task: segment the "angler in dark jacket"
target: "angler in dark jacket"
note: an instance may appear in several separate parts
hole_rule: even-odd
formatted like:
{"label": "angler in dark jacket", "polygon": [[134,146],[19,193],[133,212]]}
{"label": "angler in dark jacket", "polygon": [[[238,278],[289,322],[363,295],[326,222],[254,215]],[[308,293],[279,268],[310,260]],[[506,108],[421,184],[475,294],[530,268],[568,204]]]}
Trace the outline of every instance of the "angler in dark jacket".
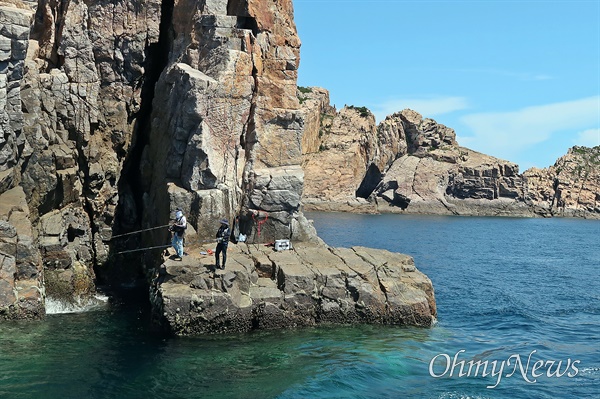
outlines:
{"label": "angler in dark jacket", "polygon": [[[217,240],[217,244],[215,252],[216,262],[215,264],[217,269],[220,268],[225,269],[226,257],[227,249],[231,232],[230,230],[228,221],[225,219],[223,219],[219,228],[216,235]],[[223,254],[222,259],[222,267],[220,267],[220,261],[219,256],[221,253]]]}

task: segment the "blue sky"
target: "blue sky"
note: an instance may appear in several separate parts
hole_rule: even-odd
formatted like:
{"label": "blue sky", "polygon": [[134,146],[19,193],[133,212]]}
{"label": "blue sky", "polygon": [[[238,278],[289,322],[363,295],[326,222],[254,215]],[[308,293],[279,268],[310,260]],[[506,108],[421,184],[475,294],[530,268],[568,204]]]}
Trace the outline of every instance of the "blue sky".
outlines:
{"label": "blue sky", "polygon": [[378,122],[394,112],[410,108],[455,130],[460,145],[519,164],[521,172],[532,166],[549,167],[573,145],[600,146],[600,0],[540,1],[481,0],[473,1],[293,0],[296,24],[302,44],[298,85],[303,86],[319,86],[330,90],[331,103],[339,109],[345,105],[365,106],[375,113]]}

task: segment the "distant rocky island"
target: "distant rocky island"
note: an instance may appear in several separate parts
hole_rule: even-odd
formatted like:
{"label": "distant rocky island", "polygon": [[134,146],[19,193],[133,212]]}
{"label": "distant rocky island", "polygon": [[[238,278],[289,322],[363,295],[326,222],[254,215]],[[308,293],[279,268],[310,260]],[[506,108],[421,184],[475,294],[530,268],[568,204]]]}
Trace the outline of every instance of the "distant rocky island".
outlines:
{"label": "distant rocky island", "polygon": [[307,122],[303,140],[305,183],[303,194],[304,209],[358,212],[386,212],[422,214],[546,217],[556,216],[600,219],[600,148],[573,147],[552,166],[544,169],[531,168],[520,174],[518,165],[462,147],[457,142],[454,130],[408,109],[389,116],[377,126],[372,113],[367,108],[350,106],[337,111],[329,103],[329,92],[321,88],[299,88],[298,93]]}
{"label": "distant rocky island", "polygon": [[[410,257],[358,247],[350,249],[330,248],[321,241],[302,210],[313,209],[360,212],[402,212],[470,215],[569,216],[598,218],[598,149],[574,148],[551,168],[519,173],[517,165],[459,147],[453,130],[409,110],[398,112],[377,126],[370,111],[361,107],[346,107],[338,112],[330,106],[327,90],[297,87],[300,47],[291,0],[162,0],[109,2],[0,0],[0,319],[43,319],[48,298],[83,306],[99,288],[138,284],[147,286],[157,323],[178,335],[330,323],[364,322],[429,326],[435,322],[436,309],[432,283],[416,269]],[[224,272],[210,270],[211,259],[197,254],[212,239],[222,217],[231,220],[235,239],[242,233],[247,241],[232,245],[232,262]],[[167,227],[176,209],[182,209],[188,220],[187,241],[191,255],[178,265],[162,255],[169,242]],[[282,254],[265,245],[282,238],[291,240],[294,250]]]}

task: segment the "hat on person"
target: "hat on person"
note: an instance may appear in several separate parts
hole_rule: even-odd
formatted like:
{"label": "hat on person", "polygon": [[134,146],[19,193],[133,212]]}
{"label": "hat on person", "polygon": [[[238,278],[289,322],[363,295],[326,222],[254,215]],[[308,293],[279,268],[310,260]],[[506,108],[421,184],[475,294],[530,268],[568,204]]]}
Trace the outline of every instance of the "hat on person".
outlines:
{"label": "hat on person", "polygon": [[184,215],[183,214],[181,210],[177,210],[176,213],[176,218],[180,218]]}
{"label": "hat on person", "polygon": [[222,224],[229,225],[229,223],[227,219],[223,219],[219,222]]}

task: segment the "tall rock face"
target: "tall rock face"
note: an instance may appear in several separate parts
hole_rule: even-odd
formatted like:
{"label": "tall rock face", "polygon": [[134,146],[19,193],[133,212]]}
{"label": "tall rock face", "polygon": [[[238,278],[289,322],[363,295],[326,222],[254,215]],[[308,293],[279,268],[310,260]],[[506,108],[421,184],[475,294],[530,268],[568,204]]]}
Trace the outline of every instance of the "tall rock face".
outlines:
{"label": "tall rock face", "polygon": [[600,217],[600,146],[590,148],[574,146],[566,155],[558,159],[553,166],[542,169],[535,168],[529,169],[523,173],[527,183],[526,199],[537,208],[540,214],[575,217]]}
{"label": "tall rock face", "polygon": [[23,131],[23,117],[21,101],[21,85],[28,45],[29,31],[33,18],[33,10],[25,4],[14,5],[0,3],[0,139],[0,192],[4,192],[18,184],[20,180],[20,174],[18,165],[23,153],[31,151]]}
{"label": "tall rock face", "polygon": [[[20,187],[26,200],[21,204],[22,214],[31,224],[33,244],[39,256],[47,284],[44,294],[68,301],[94,291],[95,282],[110,283],[114,272],[123,267],[107,268],[106,264],[123,264],[119,251],[167,242],[167,230],[154,231],[152,235],[111,239],[114,235],[167,223],[173,209],[182,207],[190,220],[189,238],[211,239],[221,217],[230,218],[237,232],[244,232],[252,242],[267,242],[282,238],[318,241],[314,230],[299,210],[304,181],[301,146],[305,121],[296,95],[300,42],[294,26],[292,0],[194,0],[129,2],[33,1],[8,0],[0,3],[0,195]],[[140,264],[139,256],[127,264]]]}
{"label": "tall rock face", "polygon": [[13,4],[0,4],[0,199],[0,319],[41,318],[45,315],[44,303],[45,299],[41,258],[30,216],[30,211],[23,188],[19,186],[24,159],[32,154],[33,150],[26,135],[26,130],[21,101],[22,84],[28,46],[29,32],[33,20],[34,10],[26,3],[17,2]]}
{"label": "tall rock face", "polygon": [[329,94],[325,89],[314,88],[300,88],[298,94],[305,117],[305,131],[303,139],[303,168],[305,172],[305,186],[303,194],[303,201],[307,209],[368,212],[373,210],[373,206],[360,195],[363,191],[372,190],[380,182],[383,170],[387,169],[399,153],[406,152],[406,142],[402,133],[395,124],[388,124],[377,129],[373,114],[364,107],[345,106],[340,112],[329,105]]}
{"label": "tall rock face", "polygon": [[323,133],[327,125],[336,113],[336,109],[330,105],[329,93],[326,89],[316,88],[298,87],[297,93],[303,114],[304,124],[304,133],[302,137],[302,153],[303,155],[316,153],[320,149]]}
{"label": "tall rock face", "polygon": [[390,212],[436,214],[514,216],[558,215],[600,218],[598,197],[600,192],[598,181],[599,169],[594,149],[574,148],[552,168],[519,173],[518,165],[458,146],[454,130],[422,116],[415,111],[407,110],[389,116],[376,127],[374,119],[366,108],[346,107],[338,113],[322,101],[329,98],[321,88],[305,88],[298,93],[305,115],[320,113],[320,122],[318,126],[307,125],[305,141],[311,144],[306,148],[304,162],[305,174],[304,209],[364,212]]}
{"label": "tall rock face", "polygon": [[21,187],[16,187],[0,194],[0,320],[5,319],[41,318],[45,314],[44,301],[44,291],[42,265],[40,254],[34,238],[34,233],[29,218],[29,211],[24,193]]}
{"label": "tall rock face", "polygon": [[20,123],[11,122],[11,126],[20,129],[21,141],[17,165],[19,177],[15,180],[24,190],[47,274],[46,280],[57,283],[48,285],[48,295],[67,300],[94,290],[95,268],[109,259],[109,242],[113,229],[135,224],[136,213],[118,215],[119,204],[127,203],[128,181],[123,172],[131,147],[143,118],[142,101],[147,88],[149,57],[158,41],[161,3],[155,0],[134,5],[127,2],[87,2],[79,1],[61,2],[41,0],[37,5],[34,17],[24,32],[24,45],[17,55],[23,59],[19,74],[15,76],[19,89]]}
{"label": "tall rock face", "polygon": [[[343,201],[355,197],[356,189],[363,179],[368,165],[369,159],[373,157],[371,144],[376,140],[376,132],[374,126],[374,116],[370,114],[361,115],[360,111],[353,108],[346,107],[335,114],[322,114],[319,145],[316,149],[306,154],[303,166],[306,174],[312,177],[306,180],[305,188],[306,198],[317,200],[328,199],[334,201]],[[356,205],[360,205],[360,202],[356,201]],[[324,165],[330,166],[325,169]]]}
{"label": "tall rock face", "polygon": [[292,1],[207,1],[184,0],[175,2],[170,23],[171,38],[168,64],[157,83],[148,142],[142,151],[141,171],[146,225],[165,224],[176,207],[182,208],[200,241],[213,238],[221,218],[226,218],[253,242],[267,242],[282,238],[315,239],[314,231],[299,211],[304,175],[301,166],[304,121],[296,94],[296,83],[300,43],[294,26]]}

